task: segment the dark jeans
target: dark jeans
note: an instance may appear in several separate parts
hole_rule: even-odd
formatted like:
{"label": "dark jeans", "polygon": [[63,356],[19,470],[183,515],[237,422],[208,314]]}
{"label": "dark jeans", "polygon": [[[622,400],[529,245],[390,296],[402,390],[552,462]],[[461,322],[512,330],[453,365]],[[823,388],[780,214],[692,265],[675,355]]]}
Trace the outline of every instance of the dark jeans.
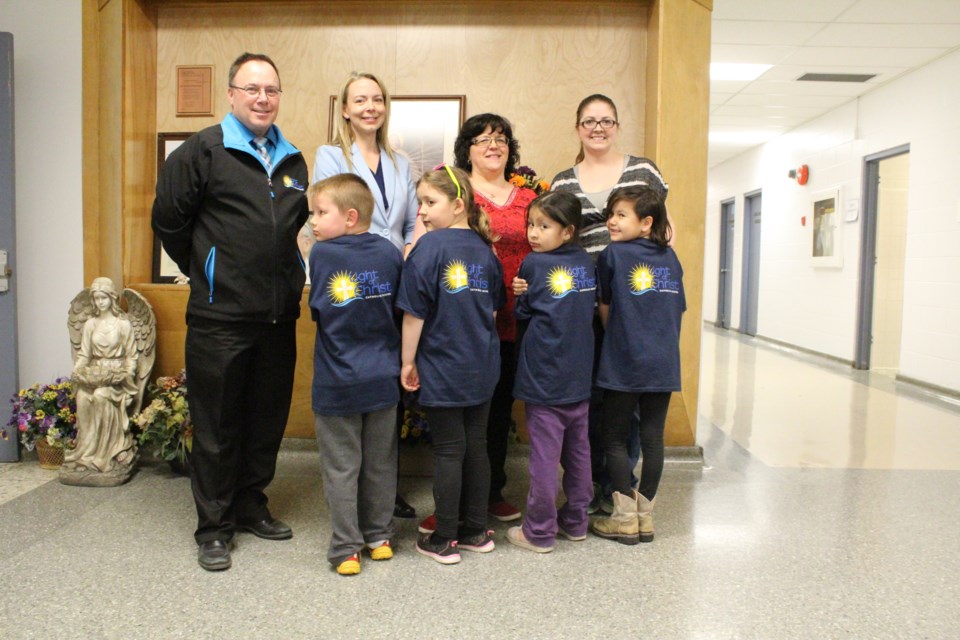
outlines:
{"label": "dark jeans", "polygon": [[443,538],[454,539],[458,537],[458,522],[461,512],[464,520],[464,531],[478,531],[486,528],[490,471],[486,442],[487,424],[490,402],[479,405],[464,407],[425,407],[426,417],[431,429],[433,453],[435,467],[433,491],[436,509],[437,535]]}
{"label": "dark jeans", "polygon": [[[593,482],[599,485],[603,496],[609,496],[612,492],[606,466],[601,422],[604,390],[593,385],[591,392],[589,412],[588,433],[591,451],[591,465]],[[631,472],[636,468],[640,455],[640,438],[639,419],[636,415],[631,422],[627,450]],[[592,380],[596,380],[599,363],[604,332],[599,316],[595,315],[593,324],[594,338],[594,356],[592,376]],[[631,482],[631,486],[636,486],[638,480],[634,477]]]}
{"label": "dark jeans", "polygon": [[274,478],[277,455],[289,414],[296,358],[296,322],[278,324],[221,322],[191,317],[188,321],[186,341],[186,371],[189,390],[189,409],[194,431],[191,455],[192,487],[198,515],[198,524],[195,536],[196,542],[231,539],[236,522],[252,522],[270,517],[264,490]]}
{"label": "dark jeans", "polygon": [[630,492],[632,467],[627,452],[630,425],[636,409],[639,414],[640,445],[643,456],[640,475],[639,492],[651,501],[655,497],[662,474],[664,462],[664,431],[667,412],[671,396],[671,392],[633,393],[605,390],[603,402],[603,437],[607,469],[613,490],[625,494]]}
{"label": "dark jeans", "polygon": [[506,484],[505,462],[506,460],[514,399],[512,395],[516,371],[515,342],[500,341],[501,366],[500,377],[490,403],[489,416],[487,422],[487,450],[490,466],[490,479],[489,502],[494,503],[503,501],[502,491]]}

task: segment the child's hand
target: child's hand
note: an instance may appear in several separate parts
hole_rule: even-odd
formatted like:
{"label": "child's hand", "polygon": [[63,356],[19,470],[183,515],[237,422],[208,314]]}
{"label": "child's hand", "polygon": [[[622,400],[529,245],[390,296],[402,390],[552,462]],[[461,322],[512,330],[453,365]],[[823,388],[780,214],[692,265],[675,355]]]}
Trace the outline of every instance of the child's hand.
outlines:
{"label": "child's hand", "polygon": [[420,387],[418,371],[415,363],[410,364],[406,364],[401,367],[400,378],[401,384],[405,390],[412,392],[418,390]]}
{"label": "child's hand", "polygon": [[518,277],[514,277],[512,283],[512,287],[514,295],[517,296],[521,295],[527,292],[528,286],[527,281]]}

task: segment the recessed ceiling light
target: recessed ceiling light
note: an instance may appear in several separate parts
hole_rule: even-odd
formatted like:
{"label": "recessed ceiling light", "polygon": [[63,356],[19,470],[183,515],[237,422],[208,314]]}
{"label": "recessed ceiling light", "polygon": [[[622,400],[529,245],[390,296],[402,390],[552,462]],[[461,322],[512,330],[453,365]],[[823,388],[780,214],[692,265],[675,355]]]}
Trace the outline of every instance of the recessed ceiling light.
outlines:
{"label": "recessed ceiling light", "polygon": [[754,80],[770,69],[774,65],[764,64],[722,63],[711,63],[710,68],[710,77],[711,81],[750,81]]}

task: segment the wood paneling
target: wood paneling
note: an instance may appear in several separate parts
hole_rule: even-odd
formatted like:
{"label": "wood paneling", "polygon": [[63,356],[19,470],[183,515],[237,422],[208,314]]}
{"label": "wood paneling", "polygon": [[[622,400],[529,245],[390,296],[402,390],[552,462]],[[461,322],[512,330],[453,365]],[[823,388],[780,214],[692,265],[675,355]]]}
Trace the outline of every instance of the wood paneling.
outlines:
{"label": "wood paneling", "polygon": [[673,396],[664,440],[668,446],[689,446],[695,444],[698,400],[703,264],[704,220],[706,197],[707,142],[709,94],[710,12],[702,0],[657,0],[652,7],[650,31],[656,34],[651,40],[648,63],[647,151],[657,163],[670,184],[668,205],[677,226],[678,241],[675,247],[684,270],[683,279],[687,305],[681,336],[682,393]]}
{"label": "wood paneling", "polygon": [[[468,115],[492,110],[511,119],[521,146],[521,159],[547,179],[571,165],[578,148],[574,124],[578,100],[591,93],[605,93],[617,102],[623,123],[620,147],[636,154],[644,149],[645,63],[647,9],[644,3],[604,2],[447,3],[425,2],[324,3],[288,5],[283,12],[263,5],[244,6],[242,12],[230,5],[159,9],[157,104],[158,131],[193,131],[219,122],[230,107],[226,99],[226,74],[233,59],[244,50],[268,53],[278,65],[284,90],[278,123],[286,136],[303,151],[310,164],[317,147],[326,142],[328,97],[336,92],[351,69],[377,73],[392,94],[465,94]],[[186,64],[215,65],[215,117],[176,117],[175,67]]]}
{"label": "wood paneling", "polygon": [[[225,93],[228,66],[241,51],[267,52],[279,66],[284,90],[278,125],[303,152],[310,166],[317,146],[326,142],[327,102],[350,70],[373,71],[393,94],[465,94],[468,115],[491,110],[512,119],[524,162],[548,179],[571,164],[578,148],[574,124],[577,102],[590,93],[605,93],[617,102],[622,123],[621,150],[645,154],[657,161],[670,185],[669,206],[677,224],[688,306],[681,343],[684,391],[671,406],[667,428],[667,444],[690,445],[695,441],[706,163],[710,0],[559,2],[327,1],[265,2],[165,0],[84,0],[84,107],[97,113],[84,116],[84,143],[97,145],[97,160],[84,159],[85,280],[107,274],[122,282],[144,281],[150,272],[149,206],[153,196],[156,131],[194,131],[218,123],[229,108]],[[183,367],[185,288],[172,285],[137,285],[154,305],[159,327],[157,374],[171,374]],[[298,366],[288,436],[313,437],[310,391],[314,329],[307,312],[305,292],[298,330]],[[176,68],[186,64],[214,65],[214,117],[176,117]],[[123,113],[123,129],[117,125],[117,113]]]}

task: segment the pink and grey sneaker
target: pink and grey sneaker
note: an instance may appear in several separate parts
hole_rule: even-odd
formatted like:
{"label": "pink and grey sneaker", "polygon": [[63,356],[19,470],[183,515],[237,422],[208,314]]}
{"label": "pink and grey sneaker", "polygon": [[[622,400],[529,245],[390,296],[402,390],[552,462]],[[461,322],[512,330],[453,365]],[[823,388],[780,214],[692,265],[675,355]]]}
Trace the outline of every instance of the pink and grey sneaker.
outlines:
{"label": "pink and grey sneaker", "polygon": [[521,518],[522,514],[517,508],[508,502],[504,501],[489,503],[488,512],[490,516],[502,522],[510,522]]}
{"label": "pink and grey sneaker", "polygon": [[460,535],[458,542],[459,548],[470,551],[480,553],[489,553],[495,549],[495,544],[492,538],[494,530],[482,530],[472,535]]}
{"label": "pink and grey sneaker", "polygon": [[461,557],[458,548],[458,541],[441,539],[433,533],[420,536],[417,542],[416,547],[418,552],[442,564],[455,564],[461,562]]}

